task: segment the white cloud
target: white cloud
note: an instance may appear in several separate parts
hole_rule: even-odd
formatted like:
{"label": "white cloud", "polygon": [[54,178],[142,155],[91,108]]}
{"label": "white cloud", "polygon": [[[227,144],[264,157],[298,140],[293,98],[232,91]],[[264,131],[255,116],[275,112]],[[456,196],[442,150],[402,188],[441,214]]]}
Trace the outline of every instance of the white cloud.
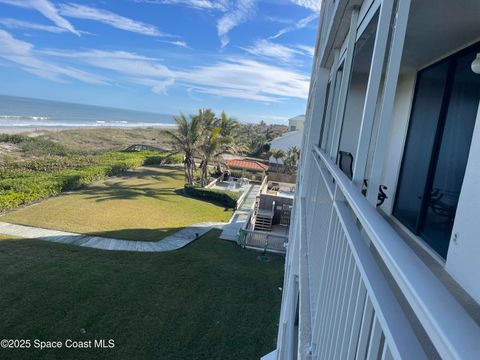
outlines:
{"label": "white cloud", "polygon": [[159,80],[142,78],[131,78],[130,80],[131,82],[150,87],[152,92],[162,95],[166,95],[168,87],[172,86],[175,82],[176,81],[172,78],[167,79],[163,80]]}
{"label": "white cloud", "polygon": [[221,15],[217,22],[217,31],[222,48],[226,46],[230,41],[229,34],[231,30],[254,17],[257,0],[134,0],[140,3],[159,4],[176,5],[185,6],[201,10],[209,10],[219,12]]}
{"label": "white cloud", "polygon": [[161,40],[157,40],[160,42],[169,44],[184,48],[190,48],[188,44],[184,41],[179,40],[177,41]]}
{"label": "white cloud", "polygon": [[226,11],[227,9],[228,0],[185,0],[135,0],[136,2],[141,3],[159,4],[174,5],[182,5],[198,9],[217,10]]}
{"label": "white cloud", "polygon": [[37,30],[50,32],[55,33],[59,33],[66,32],[66,29],[55,26],[41,24],[25,21],[14,19],[8,18],[0,19],[0,25],[1,25],[7,28],[14,29]]}
{"label": "white cloud", "polygon": [[236,27],[242,23],[246,22],[254,15],[256,2],[253,0],[237,0],[234,5],[232,9],[228,11],[221,17],[217,23],[217,30],[220,40],[222,47],[225,47],[230,41],[229,36],[229,32]]}
{"label": "white cloud", "polygon": [[296,48],[300,50],[305,54],[313,57],[315,52],[315,48],[316,47],[307,45],[301,44],[296,44],[295,47]]}
{"label": "white cloud", "polygon": [[116,72],[127,76],[151,79],[159,79],[172,78],[173,74],[168,67],[160,63],[159,59],[152,58],[125,51],[108,51],[93,49],[92,50],[80,51],[50,50],[46,50],[42,52],[43,54],[53,56],[73,59],[78,62],[92,66]]}
{"label": "white cloud", "polygon": [[291,24],[295,22],[292,19],[279,17],[271,16],[267,16],[269,15],[263,17],[267,21],[277,23],[290,25]]}
{"label": "white cloud", "polygon": [[80,32],[77,31],[70,22],[61,16],[58,11],[54,4],[47,0],[0,0],[0,3],[2,3],[19,7],[37,10],[38,11],[47,18],[53,22],[59,27],[80,36]]}
{"label": "white cloud", "polygon": [[163,36],[167,35],[160,32],[155,26],[130,19],[106,10],[91,7],[77,4],[70,3],[72,4],[64,4],[60,5],[60,11],[62,15],[67,17],[97,21],[108,25],[118,29],[150,36]]}
{"label": "white cloud", "polygon": [[189,69],[177,70],[165,66],[161,60],[123,51],[108,51],[94,49],[83,51],[48,50],[42,51],[44,55],[70,59],[76,63],[100,68],[117,73],[116,78],[150,87],[153,92],[163,93],[174,84],[185,87],[187,91],[227,97],[245,99],[271,103],[282,102],[289,98],[306,98],[308,93],[309,76],[288,68],[274,66],[244,58],[226,58],[214,63]]}
{"label": "white cloud", "polygon": [[103,77],[80,70],[70,66],[61,66],[42,59],[34,48],[32,44],[15,38],[9,33],[0,29],[0,57],[11,62],[18,64],[24,70],[47,79],[57,81],[63,81],[65,77],[92,84],[105,84],[106,80]]}
{"label": "white cloud", "polygon": [[303,52],[280,44],[274,43],[270,41],[265,39],[261,39],[256,41],[253,46],[242,48],[246,51],[254,55],[275,58],[286,62],[291,60],[296,56],[294,55],[303,54]]}
{"label": "white cloud", "polygon": [[231,59],[226,59],[213,64],[199,67],[186,71],[177,71],[175,75],[177,82],[185,84],[199,92],[227,97],[255,100],[265,102],[282,102],[289,98],[300,98],[304,99],[308,96],[309,76],[281,67],[274,66],[244,58],[235,58]]}
{"label": "white cloud", "polygon": [[288,26],[282,29],[273,36],[269,38],[271,39],[275,39],[287,33],[298,30],[304,28],[310,24],[311,22],[319,17],[319,14],[315,13],[312,13],[312,14],[300,20],[296,23],[290,26]]}
{"label": "white cloud", "polygon": [[293,3],[299,6],[306,7],[304,8],[310,9],[314,11],[319,12],[321,8],[322,2],[322,0],[292,0]]}

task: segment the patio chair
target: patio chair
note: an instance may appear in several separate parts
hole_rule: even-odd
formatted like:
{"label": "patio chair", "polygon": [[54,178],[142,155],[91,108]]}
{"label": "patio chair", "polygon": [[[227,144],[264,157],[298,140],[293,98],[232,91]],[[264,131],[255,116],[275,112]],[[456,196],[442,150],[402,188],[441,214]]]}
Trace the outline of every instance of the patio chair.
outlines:
{"label": "patio chair", "polygon": [[453,222],[455,217],[456,209],[456,203],[458,203],[458,193],[451,192],[437,188],[433,188],[430,195],[429,200],[429,205],[433,213],[446,219],[441,223],[453,226]]}

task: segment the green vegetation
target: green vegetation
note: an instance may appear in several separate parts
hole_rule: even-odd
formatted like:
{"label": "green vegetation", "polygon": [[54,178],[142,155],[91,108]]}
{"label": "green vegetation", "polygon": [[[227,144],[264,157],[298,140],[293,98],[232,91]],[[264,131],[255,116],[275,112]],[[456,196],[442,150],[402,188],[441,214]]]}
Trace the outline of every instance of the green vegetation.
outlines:
{"label": "green vegetation", "polygon": [[20,147],[22,151],[32,157],[36,157],[41,156],[50,155],[65,156],[71,152],[64,146],[58,143],[39,137],[32,137],[24,135],[18,134],[0,134],[0,143],[7,143],[14,144]]}
{"label": "green vegetation", "polygon": [[235,135],[236,143],[242,154],[247,156],[268,159],[270,148],[270,142],[274,139],[284,134],[288,130],[287,126],[281,125],[267,125],[263,121],[258,124],[244,124],[239,127]]}
{"label": "green vegetation", "polygon": [[[70,129],[59,131],[38,130],[26,136],[25,134],[7,135],[3,135],[16,137],[21,136],[24,138],[37,139],[30,142],[30,146],[38,146],[43,141],[49,143],[49,146],[53,144],[59,144],[70,153],[93,154],[109,151],[117,151],[122,150],[133,144],[141,144],[154,146],[168,149],[167,142],[167,137],[163,128],[133,128],[129,129],[111,128],[89,128],[87,129]],[[17,143],[18,147],[15,147],[13,154],[7,152],[6,155],[12,155],[17,159],[31,159],[32,156],[36,156],[36,148],[32,153],[26,144]],[[0,147],[0,162],[3,153]]]}
{"label": "green vegetation", "polygon": [[227,190],[209,189],[195,186],[191,185],[185,185],[184,190],[187,195],[194,197],[203,199],[217,203],[229,208],[236,209],[237,202],[240,197],[240,193]]}
{"label": "green vegetation", "polygon": [[[228,222],[233,211],[212,203],[183,195],[184,179],[182,167],[170,167],[144,167],[128,172],[123,176],[112,178],[89,185],[78,191],[48,199],[36,205],[14,210],[1,217],[0,221],[80,233],[99,235],[121,239],[151,241],[156,241],[184,227],[198,222],[211,221]],[[137,153],[123,156],[137,155]]]}
{"label": "green vegetation", "polygon": [[[167,158],[168,154],[160,155],[154,152],[140,152],[134,153],[109,152],[96,155],[51,156],[28,161],[6,162],[0,168],[0,212],[17,207],[23,204],[35,201],[70,190],[78,189],[85,185],[104,178],[121,174],[130,169],[147,164],[158,164]],[[171,158],[166,162],[171,162]]]}
{"label": "green vegetation", "polygon": [[286,154],[285,153],[283,150],[279,149],[273,149],[270,153],[271,157],[273,157],[274,158],[276,163],[278,164],[278,160],[282,160],[284,159]]}
{"label": "green vegetation", "polygon": [[208,183],[211,170],[208,166],[215,165],[217,175],[222,172],[220,155],[227,153],[251,156],[267,159],[270,153],[270,141],[286,132],[288,127],[279,125],[266,125],[263,121],[259,124],[240,124],[236,119],[228,117],[223,111],[218,118],[211,109],[200,109],[196,115],[192,115],[188,118],[182,114],[174,118],[177,125],[176,130],[166,131],[171,140],[173,148],[180,153],[184,154],[184,165],[185,177],[187,185],[193,185],[197,182],[196,173],[196,159],[199,159],[201,173],[198,183],[203,187]]}
{"label": "green vegetation", "polygon": [[270,262],[257,261],[258,253],[241,249],[233,243],[218,240],[219,231],[212,231],[181,250],[165,253],[143,253],[104,251],[30,240],[8,239],[0,240],[0,261],[2,268],[0,275],[0,307],[5,310],[0,313],[0,332],[3,338],[18,339],[65,340],[115,339],[114,349],[71,349],[43,350],[27,349],[1,350],[1,359],[107,359],[206,359],[257,359],[274,349],[281,298],[280,288],[283,280],[283,257],[270,255]]}
{"label": "green vegetation", "polygon": [[174,117],[177,127],[174,131],[166,131],[171,139],[174,149],[184,154],[184,167],[185,177],[187,185],[193,185],[195,182],[196,157],[201,159],[200,168],[201,172],[200,179],[200,186],[204,187],[209,182],[209,166],[212,161],[216,161],[218,169],[220,166],[220,155],[228,152],[232,153],[235,152],[234,138],[233,134],[240,126],[236,120],[227,116],[224,112],[217,118],[214,112],[209,109],[200,109],[196,115],[191,115],[188,120],[184,114]]}
{"label": "green vegetation", "polygon": [[296,173],[297,169],[297,165],[300,158],[300,150],[297,146],[293,146],[288,148],[286,154],[285,152],[283,168],[284,166],[284,172],[292,175]]}

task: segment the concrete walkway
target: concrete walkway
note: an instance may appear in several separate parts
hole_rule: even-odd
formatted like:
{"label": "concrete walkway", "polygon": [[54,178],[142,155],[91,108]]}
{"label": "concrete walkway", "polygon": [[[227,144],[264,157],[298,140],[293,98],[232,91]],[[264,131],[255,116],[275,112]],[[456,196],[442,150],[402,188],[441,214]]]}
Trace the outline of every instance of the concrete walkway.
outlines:
{"label": "concrete walkway", "polygon": [[192,225],[183,229],[156,242],[135,241],[106,238],[46,229],[0,222],[0,234],[8,235],[23,238],[76,245],[84,247],[108,250],[147,252],[161,252],[177,250],[185,246],[196,239],[196,233],[201,236],[213,228],[222,228],[226,223],[212,222],[204,222]]}
{"label": "concrete walkway", "polygon": [[219,238],[223,240],[237,241],[240,229],[243,227],[250,217],[250,213],[254,205],[256,198],[260,191],[260,185],[252,185],[248,192],[242,205],[236,210],[229,223],[224,226],[221,234]]}

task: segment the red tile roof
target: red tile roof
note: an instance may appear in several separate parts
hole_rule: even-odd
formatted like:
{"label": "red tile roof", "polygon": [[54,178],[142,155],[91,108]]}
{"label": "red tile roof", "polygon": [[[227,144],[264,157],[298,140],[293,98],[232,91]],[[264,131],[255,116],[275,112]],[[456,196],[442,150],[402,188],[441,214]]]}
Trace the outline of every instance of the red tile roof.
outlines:
{"label": "red tile roof", "polygon": [[260,162],[259,161],[242,159],[232,159],[234,160],[230,160],[225,163],[228,167],[233,168],[237,168],[249,170],[262,171],[267,171],[269,167],[267,165]]}

